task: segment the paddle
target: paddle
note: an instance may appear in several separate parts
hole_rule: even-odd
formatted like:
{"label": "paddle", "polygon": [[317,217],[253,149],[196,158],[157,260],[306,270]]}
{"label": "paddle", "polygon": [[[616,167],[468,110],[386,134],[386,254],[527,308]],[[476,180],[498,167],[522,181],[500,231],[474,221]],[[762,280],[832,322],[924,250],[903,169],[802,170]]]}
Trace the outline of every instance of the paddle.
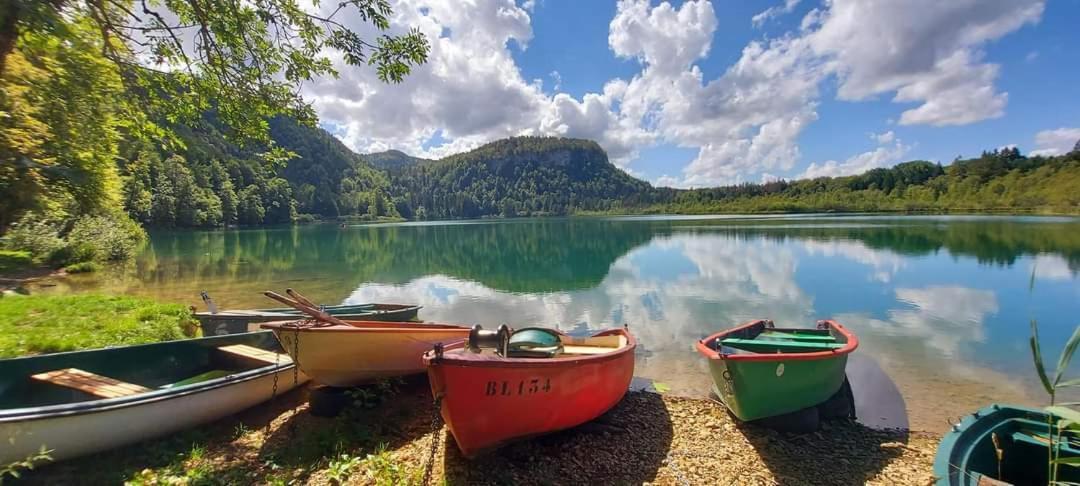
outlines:
{"label": "paddle", "polygon": [[297,301],[301,303],[316,309],[321,309],[321,307],[308,299],[291,288],[287,288],[286,293],[291,297]]}
{"label": "paddle", "polygon": [[317,308],[283,296],[272,291],[265,291],[264,295],[268,297],[298,310],[313,317],[317,320],[328,323],[345,326],[350,326],[347,323]]}

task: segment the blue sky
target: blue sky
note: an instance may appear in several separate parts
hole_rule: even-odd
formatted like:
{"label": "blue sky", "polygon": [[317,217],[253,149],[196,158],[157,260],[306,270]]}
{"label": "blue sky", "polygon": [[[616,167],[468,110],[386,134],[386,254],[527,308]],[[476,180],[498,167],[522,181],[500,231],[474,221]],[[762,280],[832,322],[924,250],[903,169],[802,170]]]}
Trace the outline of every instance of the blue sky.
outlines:
{"label": "blue sky", "polygon": [[521,134],[571,136],[597,140],[617,165],[650,182],[683,187],[854,173],[913,159],[947,162],[1004,145],[1016,145],[1026,153],[1055,154],[1068,149],[1080,136],[1080,55],[1079,2],[1075,0],[899,0],[892,2],[786,0],[766,1],[621,1],[403,0],[395,4],[394,28],[418,27],[432,42],[431,60],[400,85],[381,86],[368,71],[342,67],[340,79],[316,83],[304,90],[328,127],[354,149],[363,152],[395,148],[421,156],[440,157],[500,138]]}

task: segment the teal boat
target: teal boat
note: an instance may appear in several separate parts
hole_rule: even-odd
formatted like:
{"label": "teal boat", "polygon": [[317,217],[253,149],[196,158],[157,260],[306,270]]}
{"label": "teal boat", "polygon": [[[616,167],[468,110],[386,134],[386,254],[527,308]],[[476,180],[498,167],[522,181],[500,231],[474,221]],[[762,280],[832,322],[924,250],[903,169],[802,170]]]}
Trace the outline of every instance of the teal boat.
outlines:
{"label": "teal boat", "polygon": [[[1048,461],[1050,444],[1048,418],[1056,423],[1058,419],[1049,417],[1047,412],[1032,408],[994,404],[965,417],[944,436],[939,446],[934,463],[934,472],[938,486],[965,486],[1005,484],[1020,485],[1046,485],[1048,481]],[[1055,439],[1060,458],[1080,458],[1080,436],[1067,431],[1060,440]],[[1075,484],[1080,482],[1080,468],[1068,465],[1060,465],[1057,470],[1059,483]]]}
{"label": "teal boat", "polygon": [[307,380],[306,376],[296,371],[289,356],[281,352],[277,341],[269,331],[17,358],[0,360],[0,465],[23,460],[45,447],[53,460],[62,460],[126,445],[217,420],[267,400]]}
{"label": "teal boat", "polygon": [[[221,335],[257,331],[259,324],[266,322],[289,320],[308,317],[298,310],[291,308],[268,308],[264,309],[236,310],[194,313],[199,322],[204,336]],[[342,320],[401,322],[415,320],[421,307],[416,305],[371,303],[367,304],[320,306],[323,311]]]}
{"label": "teal boat", "polygon": [[696,343],[697,351],[707,358],[714,384],[715,393],[734,416],[743,421],[750,421],[785,415],[823,404],[840,391],[844,383],[847,355],[857,348],[858,341],[855,335],[839,324],[831,320],[819,321],[816,329],[777,328],[771,320],[758,320],[706,337]]}

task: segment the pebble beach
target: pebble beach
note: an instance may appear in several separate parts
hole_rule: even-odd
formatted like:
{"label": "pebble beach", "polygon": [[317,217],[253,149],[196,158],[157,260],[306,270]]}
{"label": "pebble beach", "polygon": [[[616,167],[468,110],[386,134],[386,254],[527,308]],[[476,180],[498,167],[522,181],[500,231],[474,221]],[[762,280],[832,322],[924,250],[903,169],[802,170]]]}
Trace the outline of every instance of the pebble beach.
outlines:
{"label": "pebble beach", "polygon": [[[425,471],[430,463],[430,484],[574,484],[745,485],[933,484],[932,464],[939,438],[938,434],[903,430],[878,430],[847,420],[825,422],[820,432],[794,435],[736,422],[720,404],[708,399],[681,397],[646,391],[630,391],[616,407],[594,421],[566,431],[514,443],[472,460],[461,457],[446,427],[437,421],[434,458],[431,462],[432,404],[425,380],[403,382],[381,403],[351,408],[336,418],[319,418],[308,413],[304,388],[270,403],[184,435],[39,469],[24,478],[30,484],[80,481],[144,484],[423,484]],[[103,463],[120,465],[115,470],[101,471],[94,466]]]}

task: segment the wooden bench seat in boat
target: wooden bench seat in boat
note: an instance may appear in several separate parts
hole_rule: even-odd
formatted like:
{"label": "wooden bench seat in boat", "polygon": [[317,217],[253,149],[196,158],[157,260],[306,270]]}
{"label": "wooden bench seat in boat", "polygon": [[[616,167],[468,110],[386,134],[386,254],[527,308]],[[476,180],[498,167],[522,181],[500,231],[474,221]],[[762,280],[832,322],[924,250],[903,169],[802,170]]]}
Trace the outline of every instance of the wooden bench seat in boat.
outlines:
{"label": "wooden bench seat in boat", "polygon": [[291,357],[287,354],[281,354],[248,345],[239,345],[222,346],[215,349],[230,355],[259,362],[266,364],[288,364],[292,363]]}
{"label": "wooden bench seat in boat", "polygon": [[622,348],[628,344],[627,337],[620,335],[609,335],[607,336],[599,336],[580,338],[566,336],[560,337],[563,344],[563,355],[594,355],[607,353]]}
{"label": "wooden bench seat in boat", "polygon": [[760,337],[776,339],[781,339],[816,342],[835,342],[835,337],[828,334],[811,334],[776,331],[764,331],[758,336]]}
{"label": "wooden bench seat in boat", "polygon": [[807,352],[824,351],[843,348],[844,344],[839,343],[817,342],[802,342],[790,341],[726,338],[721,341],[722,345],[754,352]]}
{"label": "wooden bench seat in boat", "polygon": [[77,390],[101,398],[115,398],[153,391],[142,386],[103,376],[76,368],[67,368],[31,375],[32,379]]}

